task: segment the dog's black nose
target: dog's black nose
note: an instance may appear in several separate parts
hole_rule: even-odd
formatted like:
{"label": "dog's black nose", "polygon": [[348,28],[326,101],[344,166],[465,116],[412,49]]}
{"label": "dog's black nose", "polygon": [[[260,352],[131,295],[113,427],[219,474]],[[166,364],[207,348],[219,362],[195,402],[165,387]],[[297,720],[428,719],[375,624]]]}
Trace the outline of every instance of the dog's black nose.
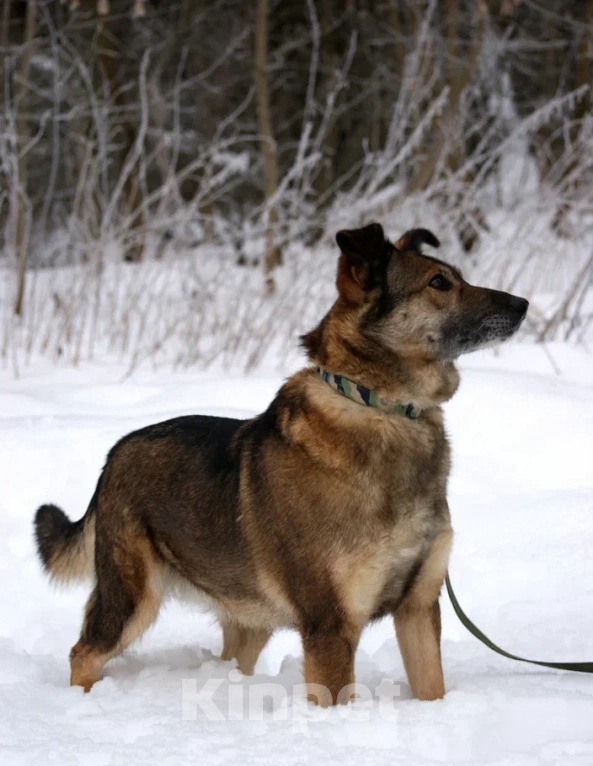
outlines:
{"label": "dog's black nose", "polygon": [[523,317],[527,312],[529,306],[529,302],[525,299],[520,297],[515,296],[511,296],[509,301],[511,308]]}

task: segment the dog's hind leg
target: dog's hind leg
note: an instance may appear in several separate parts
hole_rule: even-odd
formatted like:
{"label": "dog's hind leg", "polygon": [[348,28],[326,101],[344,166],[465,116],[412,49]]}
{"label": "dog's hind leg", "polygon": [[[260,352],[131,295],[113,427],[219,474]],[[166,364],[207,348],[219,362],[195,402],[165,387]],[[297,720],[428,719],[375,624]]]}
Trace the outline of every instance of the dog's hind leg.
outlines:
{"label": "dog's hind leg", "polygon": [[115,546],[112,542],[102,551],[97,548],[97,582],[87,605],[80,639],[71,652],[71,685],[82,686],[86,693],[99,678],[101,670],[107,661],[118,654],[143,634],[156,618],[162,601],[164,588],[164,570],[147,539],[139,535],[134,537],[119,537]]}
{"label": "dog's hind leg", "polygon": [[440,609],[438,600],[443,581],[446,574],[453,533],[449,530],[440,534],[433,544],[431,550],[410,590],[394,614],[396,633],[409,682],[414,696],[421,700],[433,700],[442,698],[445,693],[440,647],[441,629]]}
{"label": "dog's hind leg", "polygon": [[245,675],[252,675],[257,659],[271,636],[271,631],[264,629],[248,628],[233,622],[224,622],[223,627],[223,649],[221,659],[227,661],[236,657],[239,670]]}
{"label": "dog's hind leg", "polygon": [[271,631],[264,629],[257,629],[243,628],[242,633],[241,641],[237,655],[238,668],[244,675],[252,675],[259,656],[267,643],[271,635]]}
{"label": "dog's hind leg", "polygon": [[234,621],[222,622],[223,638],[223,647],[221,655],[221,660],[225,661],[229,661],[237,657],[239,649],[241,637],[241,626]]}

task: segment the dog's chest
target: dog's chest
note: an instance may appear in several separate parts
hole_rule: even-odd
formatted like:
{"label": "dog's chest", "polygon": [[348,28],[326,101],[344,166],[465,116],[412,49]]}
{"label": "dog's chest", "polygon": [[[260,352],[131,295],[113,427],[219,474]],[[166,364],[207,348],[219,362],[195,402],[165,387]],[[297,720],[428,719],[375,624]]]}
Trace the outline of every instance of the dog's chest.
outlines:
{"label": "dog's chest", "polygon": [[449,448],[441,429],[412,430],[404,428],[393,429],[396,439],[385,439],[382,446],[369,450],[369,459],[353,469],[349,482],[344,480],[341,490],[335,489],[341,496],[340,507],[345,510],[341,515],[342,529],[338,532],[333,552],[332,579],[347,613],[355,620],[364,623],[384,604],[396,605],[407,585],[420,569],[436,536],[449,525],[446,497],[446,485],[449,468]]}
{"label": "dog's chest", "polygon": [[420,567],[440,526],[435,524],[433,512],[427,502],[419,499],[401,521],[385,532],[360,543],[354,550],[347,552],[335,551],[332,568],[332,578],[347,614],[356,621],[364,624],[385,601],[395,602],[403,592],[408,581]]}

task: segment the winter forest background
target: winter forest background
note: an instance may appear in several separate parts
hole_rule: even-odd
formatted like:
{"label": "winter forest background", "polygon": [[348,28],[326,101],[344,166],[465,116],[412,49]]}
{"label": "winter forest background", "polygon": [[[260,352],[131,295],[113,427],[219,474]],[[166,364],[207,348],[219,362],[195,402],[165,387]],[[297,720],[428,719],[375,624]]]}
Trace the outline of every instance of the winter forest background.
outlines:
{"label": "winter forest background", "polygon": [[266,359],[282,365],[296,349],[296,336],[318,319],[332,297],[336,230],[379,219],[394,238],[415,224],[433,229],[443,242],[442,257],[460,265],[468,279],[523,293],[533,301],[523,334],[536,341],[563,340],[585,343],[593,322],[589,294],[593,276],[593,126],[590,91],[593,55],[593,0],[92,0],[2,0],[0,15],[0,357],[16,371],[39,354],[66,365],[100,357],[120,360],[131,370],[143,364],[254,369]]}

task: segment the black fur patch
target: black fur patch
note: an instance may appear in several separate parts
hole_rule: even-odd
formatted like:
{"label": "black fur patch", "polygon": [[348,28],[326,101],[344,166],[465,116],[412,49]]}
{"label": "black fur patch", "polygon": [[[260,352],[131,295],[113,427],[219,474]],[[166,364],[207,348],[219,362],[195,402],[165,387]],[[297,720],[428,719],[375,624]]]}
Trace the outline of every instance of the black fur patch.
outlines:
{"label": "black fur patch", "polygon": [[51,504],[41,505],[36,513],[34,523],[38,555],[45,570],[49,571],[51,558],[55,550],[71,540],[76,534],[78,530],[78,523],[70,521],[64,512],[56,506]]}

